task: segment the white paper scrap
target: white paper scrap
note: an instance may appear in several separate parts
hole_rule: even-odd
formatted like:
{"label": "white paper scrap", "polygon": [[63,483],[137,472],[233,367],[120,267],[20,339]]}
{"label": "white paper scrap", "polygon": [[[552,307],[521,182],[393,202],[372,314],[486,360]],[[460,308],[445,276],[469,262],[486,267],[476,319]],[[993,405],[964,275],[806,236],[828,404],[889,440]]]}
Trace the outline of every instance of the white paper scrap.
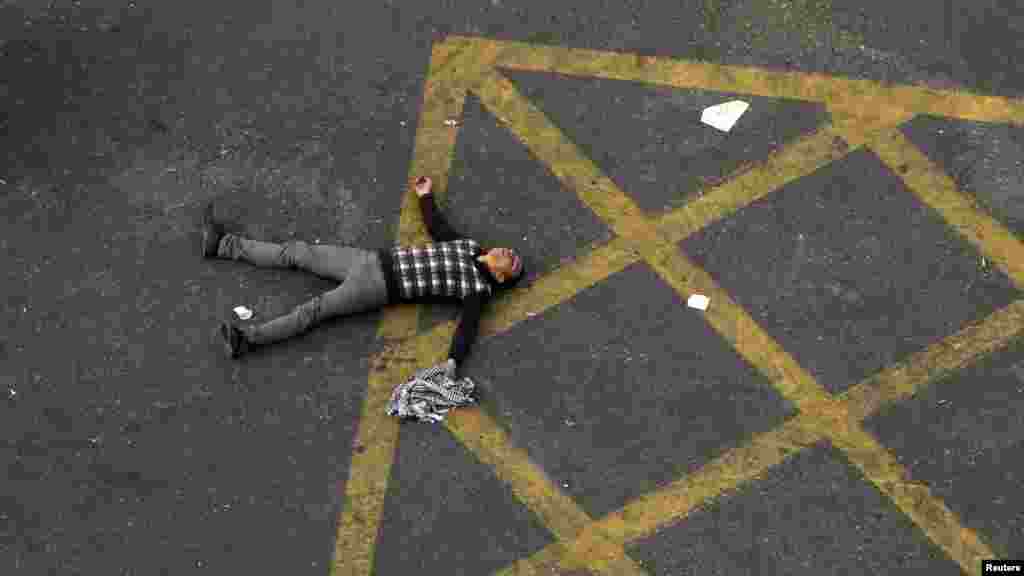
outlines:
{"label": "white paper scrap", "polygon": [[687,304],[688,306],[699,310],[706,310],[709,304],[709,298],[703,295],[698,294],[694,294],[689,297]]}
{"label": "white paper scrap", "polygon": [[238,306],[233,309],[236,315],[242,320],[247,320],[251,318],[253,314],[252,311],[243,306]]}
{"label": "white paper scrap", "polygon": [[746,111],[749,107],[748,103],[738,100],[734,100],[706,108],[702,111],[701,121],[706,124],[725,132],[729,132],[739,119]]}

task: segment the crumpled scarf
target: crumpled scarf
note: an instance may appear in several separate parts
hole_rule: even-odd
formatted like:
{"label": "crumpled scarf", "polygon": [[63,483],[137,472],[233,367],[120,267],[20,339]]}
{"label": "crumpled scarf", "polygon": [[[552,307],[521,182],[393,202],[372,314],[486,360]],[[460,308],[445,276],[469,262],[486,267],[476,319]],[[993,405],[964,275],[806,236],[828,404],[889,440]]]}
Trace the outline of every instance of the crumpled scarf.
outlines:
{"label": "crumpled scarf", "polygon": [[455,380],[455,361],[450,359],[444,363],[418,371],[411,379],[395,388],[386,410],[387,415],[424,422],[441,422],[449,410],[456,407],[472,405],[476,403],[474,392],[476,388],[475,383],[467,377]]}

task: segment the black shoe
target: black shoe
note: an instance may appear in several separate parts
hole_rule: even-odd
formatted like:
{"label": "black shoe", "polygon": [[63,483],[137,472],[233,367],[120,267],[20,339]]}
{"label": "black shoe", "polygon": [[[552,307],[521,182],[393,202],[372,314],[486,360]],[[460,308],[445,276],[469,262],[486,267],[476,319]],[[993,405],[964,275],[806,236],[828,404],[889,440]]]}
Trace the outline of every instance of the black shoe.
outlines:
{"label": "black shoe", "polygon": [[205,258],[216,258],[219,244],[225,233],[222,225],[217,222],[214,217],[212,204],[208,204],[204,207],[202,230],[202,256]]}
{"label": "black shoe", "polygon": [[237,326],[228,322],[223,322],[220,327],[220,333],[226,353],[231,358],[237,358],[249,351],[249,344],[243,331]]}

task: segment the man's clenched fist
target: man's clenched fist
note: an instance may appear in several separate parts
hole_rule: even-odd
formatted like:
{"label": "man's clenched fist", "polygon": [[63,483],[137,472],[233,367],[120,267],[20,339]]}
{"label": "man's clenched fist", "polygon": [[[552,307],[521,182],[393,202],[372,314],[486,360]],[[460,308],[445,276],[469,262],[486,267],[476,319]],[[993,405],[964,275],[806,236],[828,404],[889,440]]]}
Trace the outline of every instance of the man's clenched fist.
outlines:
{"label": "man's clenched fist", "polygon": [[422,176],[416,180],[415,185],[415,189],[416,193],[419,197],[423,197],[431,192],[432,182],[430,178]]}

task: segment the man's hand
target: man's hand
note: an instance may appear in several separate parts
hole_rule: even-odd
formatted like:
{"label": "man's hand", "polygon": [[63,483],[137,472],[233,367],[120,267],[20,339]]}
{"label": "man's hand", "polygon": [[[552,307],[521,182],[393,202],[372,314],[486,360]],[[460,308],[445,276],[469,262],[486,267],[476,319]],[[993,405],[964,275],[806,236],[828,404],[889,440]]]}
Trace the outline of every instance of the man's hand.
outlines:
{"label": "man's hand", "polygon": [[421,177],[416,180],[415,185],[415,189],[417,196],[422,197],[427,196],[425,195],[430,194],[432,186],[432,181],[429,177]]}

